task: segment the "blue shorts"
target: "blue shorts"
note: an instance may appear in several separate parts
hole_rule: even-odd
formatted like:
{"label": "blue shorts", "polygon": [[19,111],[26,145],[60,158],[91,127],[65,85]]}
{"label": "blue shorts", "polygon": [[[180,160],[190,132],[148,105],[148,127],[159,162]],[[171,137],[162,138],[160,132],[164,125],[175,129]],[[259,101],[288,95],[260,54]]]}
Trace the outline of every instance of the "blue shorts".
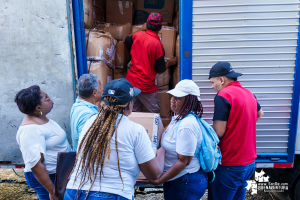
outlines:
{"label": "blue shorts", "polygon": [[[33,173],[31,172],[26,172],[24,173],[27,184],[29,187],[34,189],[37,194],[39,198],[39,200],[49,200],[49,194],[47,190],[41,185],[35,177]],[[57,174],[49,174],[50,178],[54,185],[55,181],[55,175]]]}
{"label": "blue shorts", "polygon": [[247,182],[251,177],[255,170],[255,162],[251,163],[252,164],[241,166],[223,166],[219,165],[215,172],[215,180],[211,183],[209,184],[208,191],[208,200],[244,200],[246,192]]}

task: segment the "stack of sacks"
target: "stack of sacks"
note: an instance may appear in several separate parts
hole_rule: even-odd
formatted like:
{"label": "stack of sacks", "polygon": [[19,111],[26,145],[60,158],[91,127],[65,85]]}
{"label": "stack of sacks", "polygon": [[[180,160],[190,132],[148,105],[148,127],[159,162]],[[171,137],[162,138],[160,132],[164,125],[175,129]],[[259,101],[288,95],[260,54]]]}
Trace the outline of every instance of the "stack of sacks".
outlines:
{"label": "stack of sacks", "polygon": [[87,28],[86,33],[87,56],[88,64],[88,72],[91,73],[95,74],[99,77],[103,87],[104,87],[106,83],[112,80],[112,71],[115,67],[115,59],[116,45],[116,41],[112,36],[110,33],[96,30],[97,29],[89,30]]}

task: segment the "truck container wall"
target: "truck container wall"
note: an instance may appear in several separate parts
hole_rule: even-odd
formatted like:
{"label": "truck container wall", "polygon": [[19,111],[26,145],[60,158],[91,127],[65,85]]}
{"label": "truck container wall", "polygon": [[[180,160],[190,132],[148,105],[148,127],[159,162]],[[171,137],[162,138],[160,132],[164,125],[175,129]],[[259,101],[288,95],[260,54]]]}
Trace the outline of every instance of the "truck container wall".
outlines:
{"label": "truck container wall", "polygon": [[1,1],[0,8],[1,12],[0,23],[0,46],[0,103],[0,158],[0,162],[7,161],[17,164],[23,164],[22,156],[16,141],[16,133],[24,115],[19,111],[14,99],[17,92],[22,89],[34,85],[39,85],[43,91],[47,93],[54,102],[54,106],[51,112],[46,116],[57,122],[66,132],[70,140],[69,112],[74,101],[74,77],[73,58],[69,17],[69,4],[67,1],[55,0],[50,1],[44,0],[20,0],[8,1]]}
{"label": "truck container wall", "polygon": [[218,61],[225,61],[230,62],[235,70],[244,74],[239,79],[243,87],[249,89],[257,98],[264,111],[264,117],[257,122],[257,151],[258,155],[257,162],[287,162],[292,163],[294,158],[297,128],[297,123],[299,104],[300,74],[298,54],[299,44],[299,0],[293,0],[288,1],[276,0],[263,1],[255,0],[244,1],[234,0],[223,1],[219,0],[214,1],[202,0],[186,1],[180,0],[180,79],[194,79],[201,91],[201,97],[204,108],[204,119],[211,124],[214,110],[214,97],[217,93],[212,89],[208,76],[210,68]]}

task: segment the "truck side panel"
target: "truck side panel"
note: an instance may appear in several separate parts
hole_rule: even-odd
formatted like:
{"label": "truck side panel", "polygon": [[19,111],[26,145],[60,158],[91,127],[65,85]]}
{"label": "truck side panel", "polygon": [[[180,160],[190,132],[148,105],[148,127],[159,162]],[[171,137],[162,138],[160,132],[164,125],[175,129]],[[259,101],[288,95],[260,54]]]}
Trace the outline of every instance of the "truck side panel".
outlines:
{"label": "truck side panel", "polygon": [[56,0],[51,1],[41,0],[16,0],[14,1],[2,1],[0,5],[1,14],[0,21],[1,30],[0,35],[1,40],[0,45],[0,94],[0,128],[0,161],[10,161],[14,164],[22,164],[23,162],[21,153],[15,139],[18,128],[24,116],[18,109],[14,100],[15,95],[19,90],[32,85],[39,85],[51,98],[54,102],[53,110],[47,116],[57,122],[67,133],[70,137],[69,118],[69,113],[74,100],[74,90],[73,69],[71,59],[71,53],[69,39],[70,34],[68,20],[66,1]]}
{"label": "truck side panel", "polygon": [[[214,108],[213,100],[216,93],[211,87],[208,77],[209,70],[217,61],[225,61],[230,62],[235,70],[244,74],[239,79],[242,85],[255,94],[264,111],[264,116],[257,124],[257,144],[258,162],[293,162],[295,147],[296,130],[299,105],[299,70],[298,61],[299,5],[299,0],[294,0],[287,2],[280,0],[272,0],[264,2],[258,0],[242,1],[235,0],[225,1],[220,0],[212,1],[198,1],[194,0],[191,4],[181,0],[181,11],[191,10],[188,15],[180,18],[181,49],[180,64],[182,74],[181,78],[190,78],[196,82],[201,91],[201,97],[204,108],[204,117],[211,125]],[[192,27],[192,35],[185,35],[184,30]],[[192,54],[192,62],[188,57],[187,51]],[[192,16],[192,25],[187,21]]]}

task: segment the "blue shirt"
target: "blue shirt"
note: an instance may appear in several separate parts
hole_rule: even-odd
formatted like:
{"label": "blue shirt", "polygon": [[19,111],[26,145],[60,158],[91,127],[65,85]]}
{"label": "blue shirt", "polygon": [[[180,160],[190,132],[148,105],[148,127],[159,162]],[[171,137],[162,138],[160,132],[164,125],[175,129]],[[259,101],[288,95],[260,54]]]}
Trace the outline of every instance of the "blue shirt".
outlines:
{"label": "blue shirt", "polygon": [[76,99],[76,101],[73,105],[71,110],[70,119],[71,131],[72,141],[73,151],[76,151],[77,149],[78,142],[79,136],[87,120],[93,115],[97,113],[98,113],[98,106],[95,105],[84,100]]}

